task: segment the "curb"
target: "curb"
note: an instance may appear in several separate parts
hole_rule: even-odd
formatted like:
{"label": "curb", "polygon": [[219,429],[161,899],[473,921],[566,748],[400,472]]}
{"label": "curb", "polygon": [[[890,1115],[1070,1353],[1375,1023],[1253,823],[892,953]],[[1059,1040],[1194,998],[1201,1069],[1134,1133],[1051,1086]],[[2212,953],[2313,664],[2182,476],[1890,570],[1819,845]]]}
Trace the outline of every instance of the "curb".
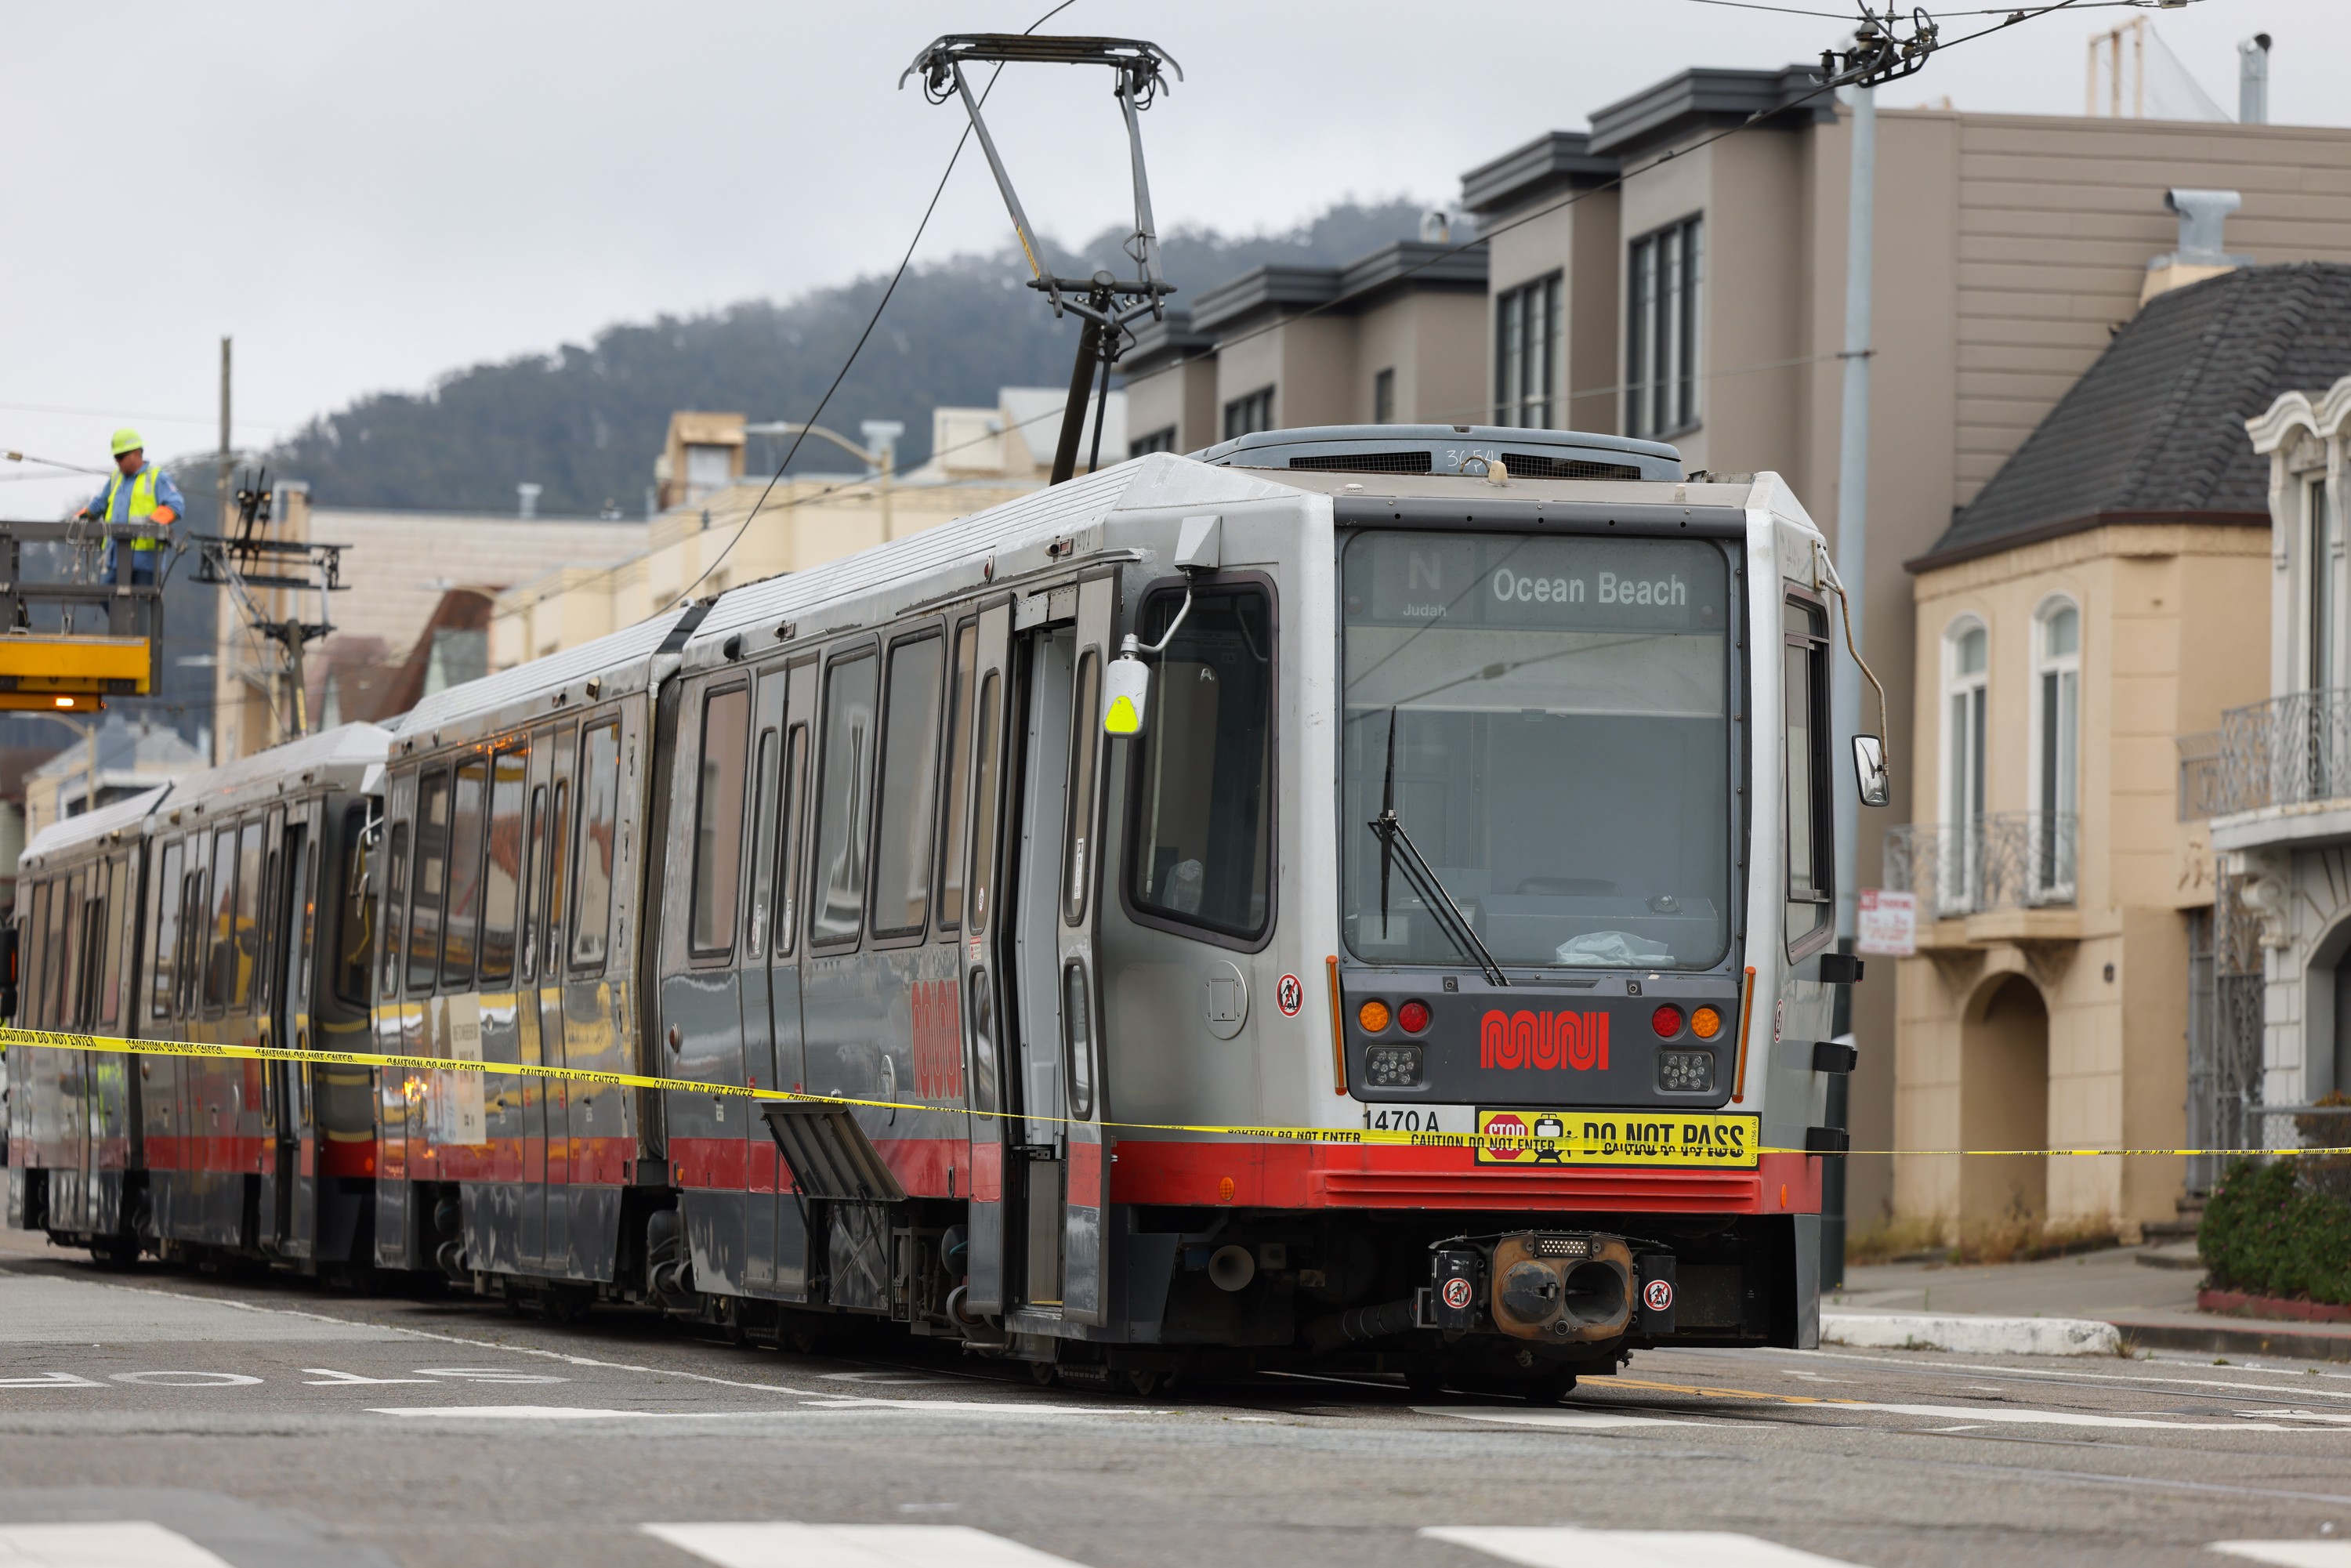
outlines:
{"label": "curb", "polygon": [[2141,1349],[2185,1351],[2216,1354],[2258,1355],[2321,1362],[2351,1360],[2351,1333],[2165,1323],[2138,1323],[2119,1320],[2109,1325],[2132,1345]]}
{"label": "curb", "polygon": [[2116,1324],[2088,1319],[1905,1314],[1823,1314],[1820,1319],[1820,1342],[1860,1348],[1933,1349],[1980,1354],[2119,1355],[2122,1338]]}

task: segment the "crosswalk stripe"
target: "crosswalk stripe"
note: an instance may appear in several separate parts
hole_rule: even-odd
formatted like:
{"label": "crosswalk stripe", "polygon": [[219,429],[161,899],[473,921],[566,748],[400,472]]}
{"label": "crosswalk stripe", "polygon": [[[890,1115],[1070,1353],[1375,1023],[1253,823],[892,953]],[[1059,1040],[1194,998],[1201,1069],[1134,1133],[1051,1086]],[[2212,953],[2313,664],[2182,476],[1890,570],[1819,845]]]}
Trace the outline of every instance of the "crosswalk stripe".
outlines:
{"label": "crosswalk stripe", "polygon": [[1584,1408],[1512,1407],[1497,1405],[1489,1406],[1412,1406],[1415,1414],[1533,1427],[1592,1430],[1664,1426],[1714,1426],[1716,1422],[1636,1412],[1621,1413]]}
{"label": "crosswalk stripe", "polygon": [[1727,1532],[1589,1530],[1571,1527],[1473,1526],[1423,1528],[1421,1537],[1447,1542],[1531,1568],[1853,1568],[1852,1564],[1746,1535]]}
{"label": "crosswalk stripe", "polygon": [[2304,1539],[2301,1540],[2252,1540],[2212,1542],[2209,1551],[2283,1568],[2351,1568],[2351,1542]]}
{"label": "crosswalk stripe", "polygon": [[224,1559],[178,1533],[149,1521],[115,1521],[26,1524],[0,1523],[0,1568],[231,1568]]}
{"label": "crosswalk stripe", "polygon": [[1078,1568],[1069,1561],[968,1526],[816,1524],[768,1521],[764,1522],[643,1524],[639,1529],[723,1568]]}

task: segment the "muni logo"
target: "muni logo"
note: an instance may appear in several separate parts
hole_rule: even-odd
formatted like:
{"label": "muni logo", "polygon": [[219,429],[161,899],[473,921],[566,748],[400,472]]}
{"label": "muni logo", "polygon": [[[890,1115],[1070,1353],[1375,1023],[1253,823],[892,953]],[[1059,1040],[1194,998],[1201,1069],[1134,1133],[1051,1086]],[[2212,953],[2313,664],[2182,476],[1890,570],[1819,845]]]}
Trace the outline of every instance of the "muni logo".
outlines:
{"label": "muni logo", "polygon": [[914,983],[912,988],[912,1045],[918,1098],[925,1100],[960,1098],[963,1093],[957,983],[952,980]]}
{"label": "muni logo", "polygon": [[1480,1068],[1608,1071],[1608,1015],[1605,1011],[1539,1013],[1525,1009],[1510,1015],[1494,1009],[1484,1014],[1480,1025]]}

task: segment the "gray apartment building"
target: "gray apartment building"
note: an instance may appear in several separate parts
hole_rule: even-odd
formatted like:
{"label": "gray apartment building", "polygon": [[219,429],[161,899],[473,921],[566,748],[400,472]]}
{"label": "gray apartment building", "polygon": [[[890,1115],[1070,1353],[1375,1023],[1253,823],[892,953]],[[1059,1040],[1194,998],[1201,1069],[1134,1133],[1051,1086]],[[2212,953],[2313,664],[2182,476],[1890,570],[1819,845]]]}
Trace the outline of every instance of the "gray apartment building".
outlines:
{"label": "gray apartment building", "polygon": [[[1832,536],[1836,517],[1850,119],[1801,65],[1779,70],[1689,69],[1595,112],[1587,131],[1552,131],[1464,174],[1460,203],[1487,241],[1471,250],[1405,240],[1341,268],[1263,267],[1204,291],[1148,329],[1124,362],[1135,450],[1194,451],[1246,430],[1357,421],[1553,426],[1671,441],[1692,470],[1781,472]],[[2149,295],[2181,244],[2167,190],[2223,188],[2242,197],[2226,229],[2227,252],[2260,262],[2351,261],[2351,130],[1901,109],[1878,114],[1865,653],[1895,700],[1887,755],[1913,756],[1907,695],[1917,689],[1913,580],[1903,563],[1924,555]],[[1892,1147],[1894,989],[1888,965],[1855,991],[1864,1065],[1852,1082],[1855,1148]],[[1864,815],[1858,882],[1876,885],[1884,828],[1935,816],[1938,793],[1897,772],[1891,809]],[[1891,1161],[1857,1155],[1850,1164],[1849,1211],[1863,1224],[1892,1193]]]}

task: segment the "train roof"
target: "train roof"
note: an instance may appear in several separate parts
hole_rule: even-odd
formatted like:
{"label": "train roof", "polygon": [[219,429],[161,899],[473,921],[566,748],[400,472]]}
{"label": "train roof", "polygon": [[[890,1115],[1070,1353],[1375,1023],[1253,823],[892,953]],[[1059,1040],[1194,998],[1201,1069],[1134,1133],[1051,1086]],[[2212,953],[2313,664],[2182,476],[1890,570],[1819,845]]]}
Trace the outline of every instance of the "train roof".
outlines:
{"label": "train roof", "polygon": [[178,780],[163,808],[176,822],[183,811],[219,816],[261,800],[275,800],[308,786],[361,790],[371,782],[371,770],[380,769],[388,753],[392,734],[372,723],[356,722],[293,740]]}
{"label": "train roof", "polygon": [[593,701],[640,691],[652,683],[654,658],[680,628],[690,628],[703,614],[702,605],[678,607],[608,635],[434,694],[397,721],[392,735],[406,747],[445,727],[495,727],[545,716],[559,699],[567,704],[587,702],[585,685],[591,679],[600,684]]}
{"label": "train roof", "polygon": [[[1116,510],[1225,505],[1295,494],[1295,489],[1249,470],[1216,468],[1174,455],[1155,454],[1123,463],[809,570],[745,585],[720,597],[685,645],[685,667],[702,668],[764,653],[787,642],[866,622],[879,625],[923,605],[1015,586],[1026,578],[1069,567],[1071,556],[1099,545],[1081,537]],[[878,614],[859,600],[887,590],[890,598]],[[826,615],[821,624],[801,619],[813,612]]]}
{"label": "train roof", "polygon": [[174,785],[165,784],[45,827],[26,844],[20,857],[19,868],[33,869],[62,852],[86,847],[126,831],[138,831],[140,825],[174,789]]}

